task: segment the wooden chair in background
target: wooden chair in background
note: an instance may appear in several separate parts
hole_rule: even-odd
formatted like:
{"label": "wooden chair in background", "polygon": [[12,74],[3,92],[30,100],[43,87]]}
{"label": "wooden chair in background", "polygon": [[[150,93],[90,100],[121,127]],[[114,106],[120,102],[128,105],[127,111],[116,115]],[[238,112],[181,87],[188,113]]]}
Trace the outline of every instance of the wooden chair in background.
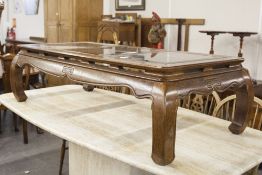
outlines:
{"label": "wooden chair in background", "polygon": [[[212,115],[219,118],[230,121],[234,118],[235,114],[236,100],[236,95],[231,95],[220,101],[214,110]],[[248,125],[250,127],[254,129],[261,130],[262,132],[262,100],[256,97],[254,97],[253,108]],[[253,168],[248,172],[243,175],[257,175],[258,173],[259,166]],[[261,163],[260,168],[262,165]]]}
{"label": "wooden chair in background", "polygon": [[[13,59],[14,55],[10,54],[6,54],[4,55],[0,55],[0,59],[3,73],[1,78],[2,82],[1,84],[3,87],[3,93],[7,93],[11,92],[10,79],[10,69],[11,63]],[[1,116],[2,111],[4,111],[3,114],[4,114],[3,116],[5,116],[7,108],[4,106],[0,104],[0,132],[2,132],[2,115]],[[15,133],[19,131],[17,124],[17,116],[14,112],[13,115],[13,119]]]}
{"label": "wooden chair in background", "polygon": [[180,101],[180,107],[181,107],[205,114],[210,115],[214,112],[213,111],[217,105],[221,100],[218,94],[214,91],[213,90],[212,94],[208,95],[192,94],[190,95],[186,98]]}
{"label": "wooden chair in background", "polygon": [[[10,71],[11,63],[15,55],[13,54],[7,53],[9,54],[0,55],[0,58],[3,71],[2,80],[3,87],[3,91],[4,93],[8,93],[12,92],[10,82]],[[30,77],[37,76],[38,74],[38,72],[30,71],[32,70],[28,67],[26,67],[24,71],[24,77],[23,75],[24,83],[24,87],[27,89],[29,89],[30,83]],[[23,139],[25,144],[29,143],[28,142],[27,122],[28,121],[23,120],[22,119],[23,133]],[[19,131],[17,124],[17,120],[18,116],[14,113],[13,112],[14,129],[16,132]],[[0,105],[0,109],[3,110],[4,110],[4,114],[7,109],[4,106]],[[42,130],[37,127],[37,133],[40,134],[42,133]],[[1,119],[1,115],[0,118],[0,131],[1,129],[1,124],[2,126]],[[34,86],[34,83],[31,85]]]}
{"label": "wooden chair in background", "polygon": [[[212,115],[219,118],[230,121],[234,118],[235,113],[236,101],[236,95],[231,95],[220,101],[214,110]],[[252,112],[250,120],[248,126],[255,129],[260,130],[262,130],[262,100],[256,97],[254,97],[253,109]]]}

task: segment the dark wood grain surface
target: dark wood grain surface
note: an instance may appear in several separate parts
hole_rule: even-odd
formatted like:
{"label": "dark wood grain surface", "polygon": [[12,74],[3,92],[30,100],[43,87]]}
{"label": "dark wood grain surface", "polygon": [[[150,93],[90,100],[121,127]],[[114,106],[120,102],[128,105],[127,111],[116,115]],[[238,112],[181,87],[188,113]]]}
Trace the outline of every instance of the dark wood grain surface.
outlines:
{"label": "dark wood grain surface", "polygon": [[131,89],[133,95],[139,98],[148,98],[152,99],[152,119],[153,123],[152,144],[152,158],[158,165],[165,165],[169,164],[175,159],[176,116],[178,105],[178,101],[193,93],[202,94],[210,94],[214,91],[222,92],[228,90],[232,90],[237,94],[236,103],[236,115],[228,129],[233,133],[238,135],[244,131],[248,123],[254,95],[252,82],[248,72],[241,64],[243,60],[242,58],[182,52],[177,52],[144,48],[92,43],[66,43],[62,44],[47,44],[27,45],[21,46],[21,51],[15,58],[12,63],[11,70],[11,88],[18,102],[26,101],[27,97],[22,86],[22,74],[24,65],[30,65],[48,74],[54,75],[58,77],[68,77],[69,79],[88,86],[88,90],[92,91],[95,86],[116,86],[127,87]]}

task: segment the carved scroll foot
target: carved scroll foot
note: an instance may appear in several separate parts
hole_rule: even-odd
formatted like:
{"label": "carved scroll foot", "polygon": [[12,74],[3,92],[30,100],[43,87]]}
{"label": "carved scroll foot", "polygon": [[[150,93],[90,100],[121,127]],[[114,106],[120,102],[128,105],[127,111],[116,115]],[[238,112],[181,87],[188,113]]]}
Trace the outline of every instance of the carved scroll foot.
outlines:
{"label": "carved scroll foot", "polygon": [[152,154],[152,158],[154,162],[160,165],[165,165],[170,164],[174,160],[175,156],[175,147],[176,125],[176,117],[178,105],[176,102],[174,94],[168,92],[167,88],[168,87],[164,84],[159,83],[154,86],[153,93],[152,114],[153,112],[153,137]]}
{"label": "carved scroll foot", "polygon": [[237,90],[236,95],[236,112],[231,124],[229,127],[229,129],[232,133],[236,134],[240,134],[244,131],[247,126],[249,121],[250,121],[250,115],[251,113],[254,96],[253,85],[250,77],[246,69],[242,72],[245,83],[241,88]]}
{"label": "carved scroll foot", "polygon": [[91,85],[84,84],[83,87],[84,90],[89,92],[93,91],[95,87]]}
{"label": "carved scroll foot", "polygon": [[27,97],[24,91],[23,80],[23,68],[19,67],[17,63],[19,58],[19,56],[16,56],[13,60],[11,66],[10,74],[10,78],[11,88],[14,94],[17,101],[21,102],[26,101]]}

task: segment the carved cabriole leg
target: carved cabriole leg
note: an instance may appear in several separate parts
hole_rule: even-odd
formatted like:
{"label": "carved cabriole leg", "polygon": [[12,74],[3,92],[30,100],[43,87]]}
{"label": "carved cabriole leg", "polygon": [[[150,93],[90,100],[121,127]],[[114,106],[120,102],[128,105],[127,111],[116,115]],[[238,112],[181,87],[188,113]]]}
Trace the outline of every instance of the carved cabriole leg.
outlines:
{"label": "carved cabriole leg", "polygon": [[245,83],[241,88],[237,89],[236,94],[236,112],[233,120],[229,128],[230,131],[235,134],[240,134],[244,131],[247,126],[249,121],[250,121],[250,115],[251,113],[254,96],[253,86],[252,81],[247,70],[243,70],[242,72]]}
{"label": "carved cabriole leg", "polygon": [[62,175],[63,165],[64,159],[66,148],[66,140],[64,140],[63,139],[61,148],[60,153],[60,160],[59,171],[59,175]]}
{"label": "carved cabriole leg", "polygon": [[13,111],[13,118],[14,128],[15,132],[18,132],[19,130],[17,124],[17,117],[18,119],[17,113],[16,115]]}
{"label": "carved cabriole leg", "polygon": [[18,66],[17,61],[18,63],[19,56],[16,56],[13,60],[11,65],[10,76],[10,80],[12,92],[13,92],[17,101],[21,102],[26,101],[27,97],[24,92],[23,79],[23,73],[22,75],[23,68]]}
{"label": "carved cabriole leg", "polygon": [[171,163],[174,159],[175,155],[174,153],[175,149],[176,123],[176,117],[178,105],[174,94],[167,85],[166,83],[155,83],[154,86],[152,95],[153,97],[152,109],[153,125],[153,135],[152,154],[152,158],[154,162],[160,165],[166,165]]}
{"label": "carved cabriole leg", "polygon": [[84,90],[89,92],[93,91],[95,87],[91,85],[84,84],[83,87]]}

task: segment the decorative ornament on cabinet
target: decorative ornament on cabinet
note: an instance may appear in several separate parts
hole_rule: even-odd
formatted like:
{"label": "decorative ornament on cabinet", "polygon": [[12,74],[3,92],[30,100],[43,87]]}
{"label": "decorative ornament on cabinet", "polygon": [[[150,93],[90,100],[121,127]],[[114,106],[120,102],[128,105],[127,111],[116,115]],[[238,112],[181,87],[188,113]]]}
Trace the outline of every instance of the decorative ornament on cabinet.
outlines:
{"label": "decorative ornament on cabinet", "polygon": [[153,14],[151,21],[152,21],[152,25],[148,35],[148,40],[152,45],[153,48],[163,49],[164,48],[164,44],[163,43],[166,36],[166,31],[164,27],[161,23],[161,19],[157,13],[153,12],[152,11],[152,16]]}

